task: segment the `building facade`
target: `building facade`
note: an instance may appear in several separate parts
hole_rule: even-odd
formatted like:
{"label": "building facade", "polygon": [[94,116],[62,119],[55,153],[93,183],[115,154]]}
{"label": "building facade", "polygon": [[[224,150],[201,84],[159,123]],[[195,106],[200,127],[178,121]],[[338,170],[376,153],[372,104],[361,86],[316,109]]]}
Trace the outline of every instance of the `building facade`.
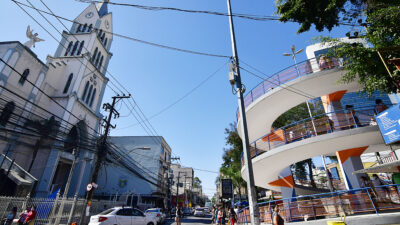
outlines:
{"label": "building facade", "polygon": [[[0,85],[22,94],[18,105],[21,109],[20,117],[18,121],[20,130],[10,127],[14,132],[13,141],[6,140],[0,151],[16,164],[37,180],[33,190],[36,196],[42,197],[58,190],[64,191],[67,180],[73,160],[77,156],[77,163],[69,189],[69,196],[76,194],[82,197],[85,193],[85,186],[89,181],[92,165],[95,159],[95,142],[98,136],[100,123],[102,116],[99,111],[108,79],[105,74],[111,56],[110,49],[112,41],[112,14],[108,12],[107,3],[96,4],[92,3],[79,15],[75,19],[70,31],[63,31],[59,46],[53,56],[48,56],[46,64],[40,61],[30,49],[17,42],[0,43],[0,56],[16,71],[11,71],[3,62],[0,67],[2,75]],[[29,144],[23,144],[22,140],[26,139],[20,131],[25,131],[31,134],[36,134],[36,139],[28,140]],[[11,92],[3,92],[0,94],[6,98],[13,98]],[[5,105],[2,112],[7,111]],[[14,116],[18,116],[17,111]]]}
{"label": "building facade", "polygon": [[109,141],[114,148],[108,151],[113,151],[115,155],[114,159],[110,160],[111,162],[106,164],[99,174],[98,187],[95,192],[95,197],[103,199],[113,199],[124,203],[123,204],[138,207],[144,209],[154,207],[167,208],[169,197],[168,173],[170,169],[171,161],[171,148],[162,136],[120,136],[118,137],[110,137]]}

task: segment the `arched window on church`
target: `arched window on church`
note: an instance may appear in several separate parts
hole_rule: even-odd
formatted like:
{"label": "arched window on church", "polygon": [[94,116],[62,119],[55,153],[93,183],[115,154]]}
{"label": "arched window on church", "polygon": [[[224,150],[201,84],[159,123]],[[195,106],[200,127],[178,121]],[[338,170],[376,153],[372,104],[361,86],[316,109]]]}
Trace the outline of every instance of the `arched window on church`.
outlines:
{"label": "arched window on church", "polygon": [[101,70],[103,61],[103,57],[104,59],[103,55],[102,55],[99,62],[98,69]]}
{"label": "arched window on church", "polygon": [[93,25],[91,23],[88,28],[88,32],[91,32],[93,28]]}
{"label": "arched window on church", "polygon": [[98,62],[99,64],[100,56],[101,52],[99,51],[96,57],[95,65],[97,68]]}
{"label": "arched window on church", "polygon": [[108,39],[106,38],[105,37],[104,44],[105,49],[107,47],[107,43]]}
{"label": "arched window on church", "polygon": [[81,98],[82,100],[83,101],[84,101],[88,90],[89,85],[89,81],[87,81],[85,85],[83,93]]}
{"label": "arched window on church", "polygon": [[91,58],[92,63],[94,63],[97,55],[98,48],[96,47],[94,52],[92,56],[92,60]]}
{"label": "arched window on church", "polygon": [[64,56],[67,56],[71,49],[73,44],[72,40],[68,45],[68,46],[65,52]]}
{"label": "arched window on church", "polygon": [[100,38],[103,32],[101,28],[98,33],[98,37]]}
{"label": "arched window on church", "polygon": [[89,91],[86,98],[85,103],[88,104],[89,103],[89,99],[90,99],[92,93],[93,85],[90,85]]}
{"label": "arched window on church", "polygon": [[102,41],[103,41],[105,37],[105,33],[103,33],[100,39]]}
{"label": "arched window on church", "polygon": [[25,69],[19,80],[19,84],[23,85],[25,82],[30,72],[30,71],[29,69]]}
{"label": "arched window on church", "polygon": [[7,102],[2,111],[0,115],[0,125],[5,126],[9,120],[15,108],[15,104],[12,100],[11,102]]}
{"label": "arched window on church", "polygon": [[67,93],[71,83],[73,77],[73,73],[72,72],[69,76],[63,91],[64,94]]}
{"label": "arched window on church", "polygon": [[95,87],[91,97],[89,106],[92,107],[93,103],[96,93],[96,89]]}
{"label": "arched window on church", "polygon": [[77,54],[78,55],[80,55],[82,51],[84,45],[84,41],[83,40],[80,44]]}
{"label": "arched window on church", "polygon": [[78,47],[79,41],[76,41],[74,45],[70,55],[72,56],[76,54],[75,53]]}
{"label": "arched window on church", "polygon": [[82,25],[80,23],[76,31],[76,33],[79,33],[81,30]]}
{"label": "arched window on church", "polygon": [[86,32],[87,26],[86,22],[83,27],[82,32]]}

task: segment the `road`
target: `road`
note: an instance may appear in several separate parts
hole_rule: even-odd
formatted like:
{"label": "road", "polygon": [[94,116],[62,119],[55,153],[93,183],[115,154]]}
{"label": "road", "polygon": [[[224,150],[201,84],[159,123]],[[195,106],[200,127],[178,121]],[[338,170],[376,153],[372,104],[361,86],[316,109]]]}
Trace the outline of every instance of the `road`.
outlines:
{"label": "road", "polygon": [[[201,217],[187,216],[181,219],[181,225],[210,225],[211,223],[211,215],[206,215],[205,217]],[[176,222],[173,220],[170,219],[166,221],[165,225],[176,225]]]}

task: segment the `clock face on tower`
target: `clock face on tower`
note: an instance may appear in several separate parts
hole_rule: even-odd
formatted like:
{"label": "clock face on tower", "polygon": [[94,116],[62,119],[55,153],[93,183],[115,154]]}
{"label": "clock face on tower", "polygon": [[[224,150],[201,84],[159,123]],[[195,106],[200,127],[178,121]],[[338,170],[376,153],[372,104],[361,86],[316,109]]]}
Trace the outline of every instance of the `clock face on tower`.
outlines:
{"label": "clock face on tower", "polygon": [[93,17],[94,13],[92,12],[88,12],[85,16],[86,18],[90,18]]}

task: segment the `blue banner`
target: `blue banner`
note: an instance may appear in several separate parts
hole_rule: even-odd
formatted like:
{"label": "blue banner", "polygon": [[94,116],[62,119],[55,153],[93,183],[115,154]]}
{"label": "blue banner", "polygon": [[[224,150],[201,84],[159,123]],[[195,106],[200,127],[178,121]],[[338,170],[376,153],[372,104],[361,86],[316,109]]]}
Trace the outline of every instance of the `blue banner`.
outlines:
{"label": "blue banner", "polygon": [[390,144],[396,142],[400,140],[400,105],[394,105],[376,116],[376,121],[380,129],[383,138],[386,144]]}

